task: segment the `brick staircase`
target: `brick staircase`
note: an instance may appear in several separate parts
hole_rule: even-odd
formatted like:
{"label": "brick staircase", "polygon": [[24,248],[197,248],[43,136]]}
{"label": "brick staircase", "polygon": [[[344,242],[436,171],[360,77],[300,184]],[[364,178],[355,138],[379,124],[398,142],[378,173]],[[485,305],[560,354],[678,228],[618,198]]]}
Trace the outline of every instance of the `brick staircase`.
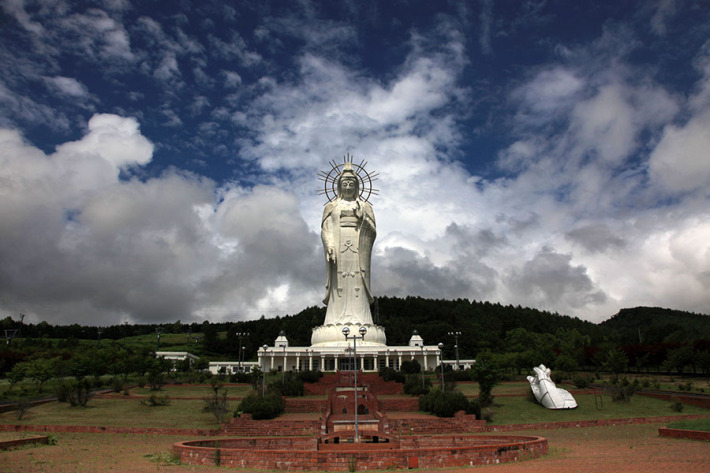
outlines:
{"label": "brick staircase", "polygon": [[309,436],[320,434],[321,430],[321,420],[253,420],[249,414],[243,414],[239,417],[232,418],[230,423],[223,425],[223,435],[255,437],[258,436]]}
{"label": "brick staircase", "polygon": [[[304,394],[309,395],[325,395],[337,385],[346,385],[354,383],[351,379],[352,373],[343,371],[335,373],[327,373],[316,383],[304,383]],[[370,391],[375,395],[385,395],[402,394],[402,384],[392,381],[385,381],[376,373],[368,373],[358,372],[358,384],[368,386]]]}
{"label": "brick staircase", "polygon": [[474,415],[467,415],[462,412],[451,418],[430,418],[424,419],[420,418],[414,419],[388,419],[387,422],[391,433],[396,436],[418,434],[416,435],[429,434],[446,434],[454,432],[459,433],[482,432],[486,430],[486,420],[477,420]]}

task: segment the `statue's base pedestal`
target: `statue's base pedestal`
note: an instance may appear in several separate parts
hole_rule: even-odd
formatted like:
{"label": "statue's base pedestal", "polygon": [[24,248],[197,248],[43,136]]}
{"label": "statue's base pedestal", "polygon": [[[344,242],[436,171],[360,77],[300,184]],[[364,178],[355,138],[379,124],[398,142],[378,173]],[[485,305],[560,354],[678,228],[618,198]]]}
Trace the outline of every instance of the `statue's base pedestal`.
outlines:
{"label": "statue's base pedestal", "polygon": [[347,347],[353,344],[351,341],[346,341],[345,337],[342,332],[343,327],[348,327],[350,330],[350,336],[359,335],[359,331],[362,326],[367,327],[367,332],[363,340],[358,339],[357,346],[386,346],[386,339],[384,327],[372,324],[347,323],[343,324],[338,323],[319,326],[314,328],[312,333],[311,342],[311,347]]}

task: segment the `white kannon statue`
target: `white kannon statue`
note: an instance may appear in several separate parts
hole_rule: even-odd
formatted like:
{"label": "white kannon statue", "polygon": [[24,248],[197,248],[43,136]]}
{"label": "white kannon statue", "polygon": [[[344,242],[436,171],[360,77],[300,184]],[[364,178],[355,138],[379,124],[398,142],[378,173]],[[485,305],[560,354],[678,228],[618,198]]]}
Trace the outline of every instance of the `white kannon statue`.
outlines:
{"label": "white kannon statue", "polygon": [[332,200],[326,204],[321,222],[321,236],[324,249],[326,265],[326,290],[323,302],[327,305],[324,325],[315,328],[312,337],[312,345],[348,345],[341,332],[344,326],[354,327],[355,334],[360,326],[368,326],[367,338],[358,344],[385,345],[384,329],[373,324],[370,308],[373,298],[370,287],[370,272],[372,251],[376,235],[376,226],[374,213],[372,207],[362,196],[362,178],[355,170],[351,162],[345,162],[333,185],[335,194]]}

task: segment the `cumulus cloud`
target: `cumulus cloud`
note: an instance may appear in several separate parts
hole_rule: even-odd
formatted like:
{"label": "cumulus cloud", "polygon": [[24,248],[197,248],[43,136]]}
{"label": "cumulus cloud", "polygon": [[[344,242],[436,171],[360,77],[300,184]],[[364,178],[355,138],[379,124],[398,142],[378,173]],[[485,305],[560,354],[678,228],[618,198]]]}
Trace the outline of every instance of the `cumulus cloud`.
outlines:
{"label": "cumulus cloud", "polygon": [[[545,3],[527,5],[512,17],[483,1],[475,32],[460,19],[441,13],[426,26],[397,29],[405,39],[389,52],[386,73],[354,51],[365,50],[368,38],[354,24],[326,19],[308,3],[277,14],[232,10],[225,19],[230,29],[218,29],[221,19],[135,12],[136,20],[128,20],[129,4],[109,0],[106,12],[73,10],[58,4],[27,13],[20,2],[5,2],[4,9],[39,47],[27,63],[1,51],[1,69],[11,80],[0,85],[0,308],[50,321],[112,323],[120,321],[231,320],[296,312],[321,300],[325,274],[319,231],[323,203],[316,174],[349,152],[379,174],[372,202],[379,225],[371,276],[375,295],[462,297],[537,307],[598,321],[629,305],[655,305],[707,312],[710,305],[709,215],[706,204],[710,173],[704,153],[710,143],[708,42],[690,55],[692,90],[675,90],[658,68],[639,65],[644,54],[632,54],[642,45],[632,27],[608,21],[599,38],[573,44],[545,37],[536,44],[552,55],[545,60],[499,84],[484,84],[476,57],[491,61],[506,48],[507,36],[548,21]],[[77,118],[70,106],[55,108],[22,89],[27,80],[63,102],[105,103],[96,81],[64,72],[59,64],[67,57],[82,57],[129,98],[105,113]],[[47,124],[66,133],[53,150],[30,143],[16,128],[18,123]],[[672,2],[660,2],[638,20],[658,35],[671,35],[675,14]],[[220,173],[220,182],[164,165],[170,151],[185,154],[184,167]],[[135,90],[120,85],[128,77],[148,83]],[[491,153],[484,143],[493,136],[503,144]],[[247,28],[233,27],[253,13],[257,20]],[[223,158],[230,166],[209,168]],[[510,19],[510,28],[503,32],[498,25]]]}
{"label": "cumulus cloud", "polygon": [[102,113],[91,118],[84,138],[60,146],[50,156],[26,143],[16,130],[0,130],[0,196],[0,238],[3,242],[0,257],[1,305],[8,310],[40,315],[45,319],[106,324],[123,321],[166,321],[196,317],[225,318],[248,318],[283,310],[296,311],[318,300],[321,267],[317,247],[318,238],[299,215],[298,202],[292,193],[273,187],[216,189],[214,182],[189,174],[171,171],[148,181],[119,179],[119,169],[149,163],[153,145],[140,133],[136,120]]}

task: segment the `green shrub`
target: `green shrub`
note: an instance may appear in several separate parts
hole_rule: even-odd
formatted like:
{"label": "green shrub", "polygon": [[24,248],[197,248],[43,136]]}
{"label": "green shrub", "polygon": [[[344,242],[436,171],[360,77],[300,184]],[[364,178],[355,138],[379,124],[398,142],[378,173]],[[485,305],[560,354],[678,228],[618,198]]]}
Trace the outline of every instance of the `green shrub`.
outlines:
{"label": "green shrub", "polygon": [[584,375],[578,374],[572,379],[573,384],[578,388],[581,389],[587,388],[591,383],[589,377]]}
{"label": "green shrub", "polygon": [[123,381],[116,377],[112,379],[111,383],[113,392],[118,393],[122,391],[123,389]]}
{"label": "green shrub", "polygon": [[420,395],[428,393],[432,386],[432,383],[429,377],[424,378],[423,383],[421,375],[407,375],[403,387],[403,393],[411,395]]}
{"label": "green shrub", "polygon": [[404,374],[392,368],[384,368],[379,371],[379,376],[383,378],[384,381],[393,381],[401,383],[405,382],[406,378]]}
{"label": "green shrub", "polygon": [[421,366],[417,360],[407,360],[402,362],[400,370],[404,375],[416,374],[421,372]]}
{"label": "green shrub", "polygon": [[320,370],[307,370],[305,371],[301,371],[298,375],[301,380],[305,383],[316,383],[322,378],[323,374]]}
{"label": "green shrub", "polygon": [[85,408],[92,394],[90,382],[85,378],[73,381],[69,385],[67,399],[71,406],[74,407],[80,406]]}
{"label": "green shrub", "polygon": [[672,401],[671,408],[674,411],[679,413],[682,412],[682,411],[684,407],[682,403],[678,398],[674,396],[671,400]]}
{"label": "green shrub", "polygon": [[466,413],[470,415],[475,415],[477,420],[478,419],[482,419],[482,411],[480,403],[477,399],[471,399],[473,400],[469,400],[469,404],[466,410]]}
{"label": "green shrub", "polygon": [[168,395],[151,394],[148,398],[141,399],[140,403],[146,406],[151,407],[165,406],[170,405],[170,399]]}
{"label": "green shrub", "polygon": [[238,407],[236,415],[239,412],[251,413],[253,419],[272,419],[280,415],[284,409],[282,397],[276,393],[270,392],[263,397],[255,393],[252,393],[242,400]]}
{"label": "green shrub", "polygon": [[283,378],[283,380],[278,380],[269,384],[268,387],[269,392],[272,392],[281,396],[303,396],[304,392],[304,382],[300,377],[292,372],[287,372]]}
{"label": "green shrub", "polygon": [[[452,417],[457,412],[463,410],[468,411],[471,405],[465,395],[458,391],[448,392],[443,392],[438,389],[431,389],[429,393],[420,397],[419,402],[419,410],[430,412],[439,417]],[[480,402],[479,407],[480,410]]]}
{"label": "green shrub", "polygon": [[[465,369],[467,370],[455,370],[450,373],[450,376],[454,381],[470,381],[472,378],[471,370],[469,369]],[[448,378],[449,376],[445,376]]]}
{"label": "green shrub", "polygon": [[633,383],[628,382],[628,381],[625,377],[620,383],[611,385],[605,387],[605,391],[611,396],[613,402],[629,402],[634,393],[638,390],[639,386],[638,380],[634,380]]}
{"label": "green shrub", "polygon": [[56,385],[55,390],[55,394],[57,398],[58,402],[68,402],[69,400],[70,386],[63,381]]}
{"label": "green shrub", "polygon": [[222,388],[221,384],[214,382],[212,384],[212,391],[210,395],[203,398],[205,404],[204,411],[213,413],[218,422],[221,423],[225,420],[229,411],[228,408],[228,391]]}

